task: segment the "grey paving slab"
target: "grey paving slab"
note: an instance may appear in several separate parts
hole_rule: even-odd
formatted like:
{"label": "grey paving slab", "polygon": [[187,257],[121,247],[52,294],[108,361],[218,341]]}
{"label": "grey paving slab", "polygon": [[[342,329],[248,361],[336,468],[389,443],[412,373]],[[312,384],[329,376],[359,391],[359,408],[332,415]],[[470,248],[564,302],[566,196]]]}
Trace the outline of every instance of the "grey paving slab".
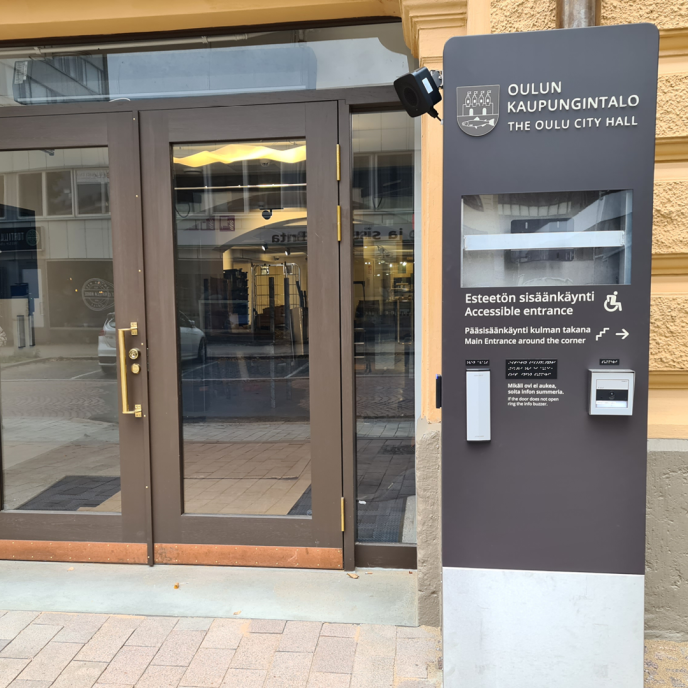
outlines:
{"label": "grey paving slab", "polygon": [[230,668],[227,673],[223,682],[221,688],[263,688],[267,672],[264,670],[238,669]]}
{"label": "grey paving slab", "polygon": [[127,640],[125,645],[131,645],[149,647],[160,647],[169,634],[176,626],[178,619],[174,617],[154,617],[147,618],[141,623]]}
{"label": "grey paving slab", "polygon": [[[31,562],[1,561],[0,566],[0,605],[3,609],[20,610],[130,614],[146,616],[212,617],[235,618],[234,612],[240,610],[245,619],[268,619],[305,620],[338,623],[379,623],[397,625],[414,625],[416,620],[417,577],[406,572],[375,568],[374,575],[362,575],[354,582],[342,571],[278,569],[257,569],[237,567],[165,566],[146,567],[114,564],[65,564],[57,562]],[[29,621],[7,636],[1,630],[6,620],[3,616],[0,620],[0,639],[12,639]],[[182,592],[173,586],[180,582]]]}
{"label": "grey paving slab", "polygon": [[396,684],[398,688],[441,688],[441,683],[438,678],[438,680],[433,680],[429,679],[425,680],[421,679],[408,679],[406,680],[401,680]]}
{"label": "grey paving slab", "polygon": [[113,616],[106,621],[83,648],[76,659],[83,661],[111,661],[126,641],[143,621],[143,617],[135,617]]}
{"label": "grey paving slab", "polygon": [[354,624],[322,623],[321,635],[325,636],[344,637],[354,637],[358,631],[358,626]]}
{"label": "grey paving slab", "polygon": [[201,649],[236,649],[244,635],[248,634],[250,626],[250,621],[234,619],[215,619],[211,625],[201,645]]}
{"label": "grey paving slab", "polygon": [[189,617],[191,618],[180,618],[174,630],[200,630],[207,631],[210,627],[214,619],[212,618]]}
{"label": "grey paving slab", "polygon": [[0,650],[1,650],[8,645],[11,641],[9,640],[0,640]]}
{"label": "grey paving slab", "polygon": [[318,622],[310,622],[288,621],[282,634],[278,648],[278,652],[304,652],[313,653],[317,644],[322,624]]}
{"label": "grey paving slab", "polygon": [[180,685],[185,687],[216,688],[220,687],[234,654],[234,650],[218,649],[201,649],[197,652],[182,679]]}
{"label": "grey paving slab", "polygon": [[20,659],[32,659],[58,632],[62,630],[62,626],[33,625],[29,625],[17,635],[15,639],[8,644],[0,653],[0,657],[8,657]]}
{"label": "grey paving slab", "polygon": [[44,680],[55,681],[65,668],[68,665],[83,646],[75,643],[64,643],[50,642],[38,653],[20,675],[18,678],[25,680],[34,680],[32,681]]}
{"label": "grey paving slab", "polygon": [[269,669],[265,684],[265,688],[306,688],[313,656],[311,652],[277,652],[274,656],[271,668]]}
{"label": "grey paving slab", "polygon": [[64,628],[53,638],[57,642],[66,642],[87,643],[100,628],[109,619],[108,615],[46,612],[42,614],[34,621],[32,625],[59,625]]}
{"label": "grey paving slab", "polygon": [[[38,616],[38,612],[28,611],[9,611],[0,618],[0,639],[12,640],[27,626]],[[3,579],[3,586],[5,594],[9,595],[12,593],[5,587],[5,582]]]}
{"label": "grey paving slab", "polygon": [[191,630],[173,630],[168,636],[156,654],[152,662],[153,665],[179,666],[189,666],[205,635],[205,631]]}
{"label": "grey paving slab", "polygon": [[352,674],[354,659],[356,648],[356,641],[352,638],[345,638],[321,636],[318,642],[314,656],[312,668],[314,672]]}
{"label": "grey paving slab", "polygon": [[177,688],[186,669],[185,667],[162,666],[155,666],[151,665],[146,670],[144,674],[135,686],[138,688]]}
{"label": "grey paving slab", "polygon": [[280,640],[280,635],[274,634],[251,634],[242,639],[236,651],[231,663],[231,668],[248,669],[253,669],[267,671],[271,665],[272,659]]}
{"label": "grey paving slab", "polygon": [[94,688],[134,688],[133,684],[104,684],[99,682],[94,685]]}
{"label": "grey paving slab", "polygon": [[350,674],[339,674],[316,672],[312,672],[309,677],[307,688],[349,688],[350,684],[351,676]]}
{"label": "grey paving slab", "polygon": [[357,653],[350,685],[353,688],[392,688],[394,685],[394,657],[384,656],[367,656]]}
{"label": "grey paving slab", "polygon": [[257,619],[259,620],[251,620],[250,629],[250,633],[260,633],[281,634],[285,627],[287,621],[281,620]]}
{"label": "grey paving slab", "polygon": [[117,654],[99,679],[100,683],[109,684],[136,684],[157,652],[157,648],[152,647],[128,646],[124,645]]}
{"label": "grey paving slab", "polygon": [[15,659],[6,659],[0,658],[0,688],[6,688],[21,672],[29,662],[29,660]]}
{"label": "grey paving slab", "polygon": [[101,662],[93,662],[71,661],[53,684],[52,688],[91,688],[97,681],[100,676],[107,667],[107,663]]}
{"label": "grey paving slab", "polygon": [[436,659],[437,653],[436,643],[430,638],[397,638],[396,666],[397,677],[405,678],[424,679],[428,678],[428,665]]}
{"label": "grey paving slab", "polygon": [[358,638],[357,655],[374,656],[394,657],[396,653],[396,629],[394,626],[378,625],[361,625],[359,629]]}
{"label": "grey paving slab", "polygon": [[10,684],[10,688],[50,688],[52,681],[46,680],[28,680],[18,679]]}

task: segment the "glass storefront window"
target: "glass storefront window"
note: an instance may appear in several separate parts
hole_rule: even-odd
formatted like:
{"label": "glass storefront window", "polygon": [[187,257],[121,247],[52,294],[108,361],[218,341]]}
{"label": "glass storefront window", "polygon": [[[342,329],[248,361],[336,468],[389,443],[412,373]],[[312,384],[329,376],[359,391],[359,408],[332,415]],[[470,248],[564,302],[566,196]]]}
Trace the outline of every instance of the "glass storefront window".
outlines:
{"label": "glass storefront window", "polygon": [[110,218],[101,199],[94,207],[100,217],[80,218],[74,206],[74,180],[97,176],[101,196],[107,194],[108,148],[0,151],[1,206],[0,221],[0,405],[3,425],[0,464],[2,479],[1,509],[22,511],[121,512],[118,407],[114,313],[114,283]]}
{"label": "glass storefront window", "polygon": [[41,46],[39,52],[35,47],[0,49],[0,105],[33,105],[55,103],[278,91],[323,89],[388,84],[401,75],[417,67],[417,63],[404,43],[401,22],[390,22],[355,26],[324,27],[216,36],[173,38],[120,44],[73,46]]}
{"label": "glass storefront window", "polygon": [[415,192],[417,139],[415,122],[403,112],[354,114],[352,119],[354,160],[353,181],[354,235],[354,355],[356,387],[357,542],[415,543],[415,324],[414,320],[415,260]]}

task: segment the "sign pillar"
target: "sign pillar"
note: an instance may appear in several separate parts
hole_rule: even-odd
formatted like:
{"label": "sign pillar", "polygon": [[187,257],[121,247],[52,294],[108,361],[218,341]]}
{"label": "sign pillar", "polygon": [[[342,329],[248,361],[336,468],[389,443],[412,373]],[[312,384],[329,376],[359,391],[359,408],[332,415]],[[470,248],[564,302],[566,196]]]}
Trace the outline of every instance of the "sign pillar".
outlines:
{"label": "sign pillar", "polygon": [[658,34],[653,24],[450,38],[444,52],[443,393],[443,619],[446,687],[643,688],[643,598],[645,555],[645,500],[652,214]]}

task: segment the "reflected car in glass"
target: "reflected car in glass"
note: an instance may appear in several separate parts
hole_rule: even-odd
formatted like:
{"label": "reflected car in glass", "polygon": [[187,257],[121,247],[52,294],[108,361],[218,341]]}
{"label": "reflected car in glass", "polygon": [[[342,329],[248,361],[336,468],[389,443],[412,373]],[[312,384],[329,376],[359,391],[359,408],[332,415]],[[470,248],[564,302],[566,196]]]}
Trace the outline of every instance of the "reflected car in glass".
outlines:
{"label": "reflected car in glass", "polygon": [[[195,325],[195,321],[188,319],[183,313],[179,312],[178,317],[180,344],[180,357],[182,361],[194,360],[204,363],[207,356],[206,334]],[[110,312],[99,334],[98,341],[98,359],[101,370],[105,375],[115,376],[117,367],[116,334],[115,314]]]}

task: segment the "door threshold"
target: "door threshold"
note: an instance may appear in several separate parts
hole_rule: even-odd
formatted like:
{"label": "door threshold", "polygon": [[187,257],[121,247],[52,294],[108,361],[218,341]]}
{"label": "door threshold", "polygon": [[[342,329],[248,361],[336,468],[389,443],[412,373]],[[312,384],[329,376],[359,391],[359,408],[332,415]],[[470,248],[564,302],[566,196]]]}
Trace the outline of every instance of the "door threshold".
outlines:
{"label": "door threshold", "polygon": [[204,566],[178,566],[160,565],[152,567],[109,564],[9,561],[0,561],[0,608],[7,610],[43,611],[186,617],[211,617],[298,620],[346,623],[416,626],[417,620],[416,572],[388,569],[359,569],[356,579],[341,571],[308,570]]}

